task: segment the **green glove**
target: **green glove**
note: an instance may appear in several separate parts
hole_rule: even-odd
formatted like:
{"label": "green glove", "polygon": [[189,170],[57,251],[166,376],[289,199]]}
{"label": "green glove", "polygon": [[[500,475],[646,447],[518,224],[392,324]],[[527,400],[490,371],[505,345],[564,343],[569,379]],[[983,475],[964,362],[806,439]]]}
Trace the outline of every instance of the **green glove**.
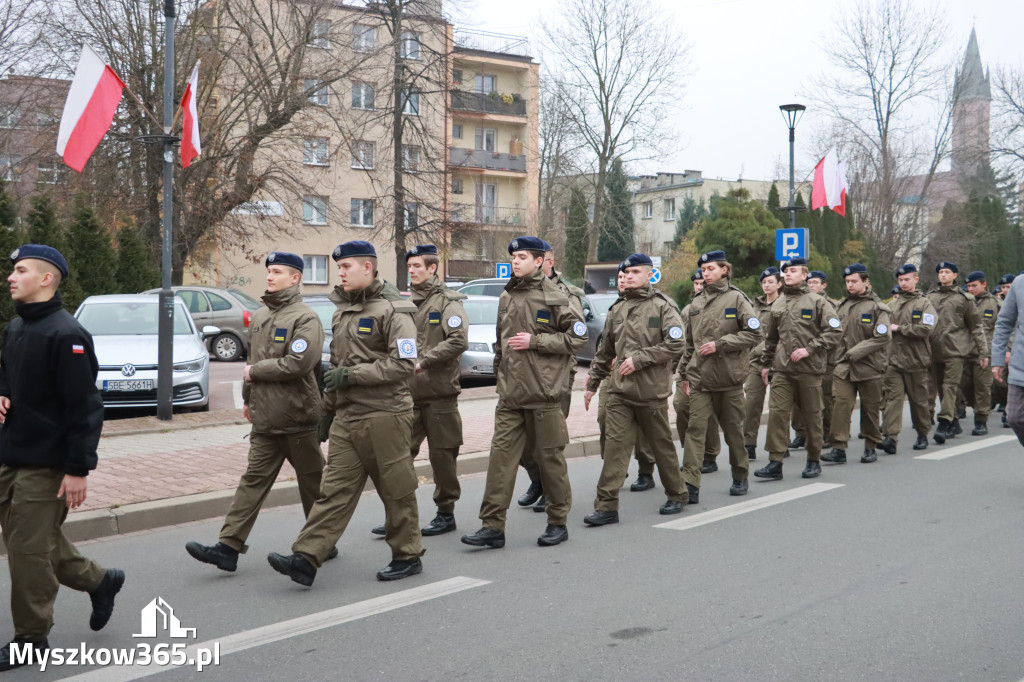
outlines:
{"label": "green glove", "polygon": [[325,390],[335,392],[343,389],[347,387],[349,382],[348,371],[348,367],[339,367],[327,371],[324,375]]}
{"label": "green glove", "polygon": [[334,417],[330,415],[325,416],[321,416],[317,425],[318,441],[322,443],[328,441],[330,429],[332,425]]}

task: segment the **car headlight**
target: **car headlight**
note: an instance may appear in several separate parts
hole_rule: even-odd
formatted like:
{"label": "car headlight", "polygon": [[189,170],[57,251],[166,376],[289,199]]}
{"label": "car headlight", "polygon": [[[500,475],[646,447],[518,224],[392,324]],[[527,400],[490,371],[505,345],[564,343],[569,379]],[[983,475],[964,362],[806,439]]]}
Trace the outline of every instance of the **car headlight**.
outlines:
{"label": "car headlight", "polygon": [[477,342],[470,342],[468,346],[468,351],[475,352],[490,352],[490,348],[487,343]]}
{"label": "car headlight", "polygon": [[205,366],[207,358],[201,357],[194,360],[177,363],[173,364],[173,371],[180,372],[188,372],[193,373],[201,371]]}

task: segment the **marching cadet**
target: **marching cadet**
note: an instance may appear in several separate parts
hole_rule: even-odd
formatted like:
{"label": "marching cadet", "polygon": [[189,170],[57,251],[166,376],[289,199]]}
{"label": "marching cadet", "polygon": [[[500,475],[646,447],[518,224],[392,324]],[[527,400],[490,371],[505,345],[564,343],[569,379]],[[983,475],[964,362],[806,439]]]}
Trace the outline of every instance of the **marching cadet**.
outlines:
{"label": "marching cadet", "polygon": [[889,352],[889,364],[885,377],[885,400],[881,449],[889,455],[896,455],[897,441],[902,425],[904,395],[909,399],[912,423],[917,435],[913,450],[925,450],[928,445],[927,436],[930,425],[928,401],[928,375],[931,358],[930,338],[936,330],[937,313],[930,300],[917,287],[919,276],[917,267],[912,264],[905,264],[895,271],[900,292],[890,303],[890,330],[892,339]]}
{"label": "marching cadet", "polygon": [[871,463],[877,460],[876,446],[882,439],[879,421],[889,342],[890,309],[871,290],[867,269],[863,264],[855,263],[842,270],[848,295],[840,304],[837,312],[843,332],[835,356],[837,360],[834,372],[833,387],[835,399],[834,415],[831,421],[832,434],[829,439],[833,449],[822,456],[822,462],[845,463],[850,434],[852,412],[858,394],[861,402],[861,429],[865,442],[861,463]]}
{"label": "marching cadet", "polygon": [[569,437],[561,405],[569,379],[569,361],[587,340],[587,327],[566,294],[544,274],[542,267],[548,244],[537,237],[523,236],[512,240],[507,248],[512,260],[513,275],[500,298],[496,329],[495,362],[498,402],[484,494],[479,516],[483,523],[482,529],[461,538],[464,544],[500,548],[504,546],[506,517],[513,495],[516,475],[523,453],[536,442],[535,460],[539,468],[546,504],[548,525],[537,541],[540,546],[555,546],[568,539],[566,521],[571,505],[571,491],[564,454]]}
{"label": "marching cadet", "polygon": [[[239,554],[247,551],[246,541],[284,462],[288,461],[295,470],[301,504],[307,517],[319,494],[324,460],[317,434],[318,408],[321,399],[316,372],[320,366],[324,332],[319,317],[301,298],[301,282],[304,263],[301,256],[285,252],[272,252],[265,260],[267,288],[262,298],[265,305],[254,313],[250,326],[250,362],[243,370],[243,415],[252,425],[247,469],[240,480],[216,544],[211,546],[188,541],[185,549],[195,559],[229,572],[236,571]],[[326,559],[338,556],[334,547]]]}
{"label": "marching cadet", "polygon": [[763,295],[755,298],[753,305],[759,321],[761,340],[750,352],[749,369],[744,385],[745,402],[744,433],[745,447],[749,460],[756,460],[757,437],[764,406],[764,401],[767,394],[767,386],[762,378],[760,370],[760,358],[764,345],[764,335],[771,312],[772,303],[778,298],[782,283],[780,270],[772,265],[761,272],[760,281]]}
{"label": "marching cadet", "polygon": [[[603,379],[610,379],[609,395],[606,411],[606,444],[594,511],[583,519],[587,525],[600,526],[618,522],[618,492],[627,475],[629,461],[639,431],[643,431],[652,450],[667,499],[658,512],[664,515],[681,513],[687,500],[681,481],[678,458],[671,436],[667,410],[667,399],[671,391],[671,364],[676,361],[683,347],[681,320],[674,304],[649,282],[654,263],[647,254],[635,253],[623,260],[626,278],[624,297],[609,309],[600,345],[591,366],[584,403],[587,410]],[[617,360],[616,369],[611,369],[612,360]]]}
{"label": "marching cadet", "polygon": [[[831,422],[834,405],[832,386],[836,359],[834,353],[827,358],[826,372],[822,379],[823,409],[822,415],[823,423],[823,437],[825,441],[822,447],[827,447],[831,444],[827,441],[831,431]],[[811,270],[806,281],[810,291],[824,297],[832,304],[834,308],[838,308],[839,300],[829,297],[827,291],[828,281],[827,274],[819,270]],[[801,414],[795,409],[792,422],[795,437],[788,447],[795,449],[804,447],[806,440],[806,433]]]}
{"label": "marching cadet", "polygon": [[935,308],[938,316],[937,333],[931,337],[932,354],[931,361],[930,405],[933,412],[936,395],[940,397],[941,408],[938,417],[938,424],[933,435],[935,442],[940,444],[960,433],[959,424],[956,420],[956,402],[965,360],[972,352],[976,352],[981,369],[987,369],[989,360],[989,349],[977,307],[973,303],[973,297],[956,286],[958,268],[955,263],[943,261],[935,266],[940,284],[928,292],[927,296]]}
{"label": "marching cadet", "polygon": [[783,478],[782,461],[786,453],[790,418],[795,404],[800,407],[807,432],[807,462],[801,477],[812,478],[821,475],[820,460],[822,445],[822,401],[821,384],[829,355],[841,336],[841,324],[831,303],[824,297],[811,292],[805,280],[808,275],[807,261],[802,258],[793,258],[783,264],[782,271],[785,283],[781,297],[773,303],[761,359],[763,381],[767,384],[772,373],[766,448],[770,456],[770,464],[754,473],[757,477],[778,480]]}
{"label": "marching cadet", "polygon": [[[979,358],[976,351],[972,351],[965,359],[960,389],[961,405],[971,404],[974,414],[974,427],[972,431],[973,436],[988,435],[987,422],[992,403],[993,374]],[[1000,301],[988,291],[985,273],[981,271],[971,271],[966,278],[968,293],[974,297],[986,339],[986,346],[993,339],[995,324],[1001,305]]]}
{"label": "marching cadet", "polygon": [[996,291],[994,293],[995,297],[999,299],[1001,302],[1005,300],[1007,294],[1015,278],[1014,274],[1005,274],[999,278]]}
{"label": "marching cadet", "polygon": [[58,286],[69,274],[67,262],[56,248],[28,243],[10,253],[13,271],[7,279],[17,315],[5,329],[0,357],[0,507],[0,523],[8,557],[11,614],[15,638],[0,650],[0,670],[9,670],[29,663],[11,656],[14,643],[31,655],[34,662],[49,649],[48,635],[54,623],[54,607],[60,585],[89,594],[92,604],[89,627],[96,632],[106,626],[113,612],[115,598],[126,579],[121,569],[106,569],[82,555],[61,531],[68,512],[86,502],[89,472],[97,467],[97,450],[103,423],[103,404],[96,386],[98,367],[91,335],[63,308]]}
{"label": "marching cadet", "polygon": [[386,511],[386,540],[392,550],[392,562],[376,574],[379,580],[395,580],[422,573],[422,549],[416,497],[417,478],[409,452],[414,408],[408,384],[418,358],[414,304],[403,299],[394,287],[378,278],[376,250],[366,241],[349,241],[336,247],[331,257],[337,262],[341,283],[329,297],[337,306],[332,319],[331,369],[325,373],[324,411],[318,425],[318,440],[330,442],[320,493],[289,555],[270,553],[267,560],[275,570],[304,586],[312,585],[317,571],[345,531],[369,475]]}
{"label": "marching cadet", "polygon": [[[539,468],[533,453],[537,447],[535,443],[532,448],[526,448],[521,463],[526,470],[531,481],[531,485],[525,494],[519,498],[518,505],[524,507],[532,505],[535,512],[544,513],[546,505],[541,484]],[[569,296],[570,303],[580,319],[584,318],[582,301],[585,294],[583,290],[570,284],[555,268],[555,261],[553,249],[550,244],[544,241],[546,249],[542,268],[545,275],[561,290]],[[577,365],[577,358],[573,355],[568,358],[570,368],[568,383],[560,405],[564,416],[568,418],[571,405],[571,396]]]}
{"label": "marching cadet", "polygon": [[700,489],[701,472],[697,464],[697,453],[703,445],[713,415],[723,427],[729,451],[732,476],[731,496],[742,496],[748,493],[749,460],[744,447],[742,425],[744,404],[743,385],[749,350],[761,341],[760,322],[747,296],[731,284],[732,266],[727,260],[725,252],[719,250],[703,254],[699,260],[704,276],[704,288],[690,305],[684,331],[684,350],[678,366],[682,391],[690,396],[690,416],[684,451],[684,479],[690,496]]}

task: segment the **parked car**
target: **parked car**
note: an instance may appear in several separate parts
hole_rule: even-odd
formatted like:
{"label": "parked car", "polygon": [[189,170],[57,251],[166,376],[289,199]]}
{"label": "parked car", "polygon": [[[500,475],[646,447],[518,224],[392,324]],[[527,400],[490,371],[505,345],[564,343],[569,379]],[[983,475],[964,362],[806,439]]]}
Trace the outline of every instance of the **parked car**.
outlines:
{"label": "parked car", "polygon": [[[92,335],[99,368],[96,384],[106,408],[157,407],[158,324],[159,296],[145,294],[89,296],[74,313],[80,324]],[[199,331],[180,298],[174,305],[173,370],[172,405],[205,411],[209,409],[209,357],[204,341],[221,333],[219,328],[210,325]]]}
{"label": "parked car", "polygon": [[460,285],[449,285],[454,289],[467,295],[476,296],[490,296],[499,297],[510,280],[503,278],[484,278],[482,279],[475,279]]}
{"label": "parked car", "polygon": [[494,376],[494,345],[496,341],[496,326],[499,298],[494,296],[471,295],[462,302],[467,314],[469,347],[462,355],[460,366],[461,378],[485,376]]}
{"label": "parked car", "polygon": [[[217,360],[229,362],[243,359],[247,355],[249,348],[249,324],[253,313],[262,306],[262,302],[258,301],[239,289],[202,286],[172,286],[172,291],[184,302],[196,325],[201,328],[208,325],[218,326],[222,332],[208,341],[208,345]],[[153,289],[141,293],[148,294],[159,293],[160,289]]]}
{"label": "parked car", "polygon": [[596,354],[603,332],[608,310],[618,298],[618,294],[614,293],[590,294],[583,298],[584,315],[588,330],[588,341],[577,356],[579,360],[592,361]]}

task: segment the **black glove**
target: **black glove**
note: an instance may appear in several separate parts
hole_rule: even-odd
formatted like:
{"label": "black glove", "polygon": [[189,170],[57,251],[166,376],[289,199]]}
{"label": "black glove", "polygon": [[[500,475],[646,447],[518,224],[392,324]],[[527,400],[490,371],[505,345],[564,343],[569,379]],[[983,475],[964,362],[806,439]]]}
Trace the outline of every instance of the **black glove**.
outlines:
{"label": "black glove", "polygon": [[318,422],[317,427],[318,441],[321,443],[326,442],[329,438],[330,431],[334,418],[334,417],[330,415],[321,416]]}
{"label": "black glove", "polygon": [[327,371],[324,375],[324,385],[326,391],[336,392],[347,387],[349,382],[348,367],[339,367]]}

